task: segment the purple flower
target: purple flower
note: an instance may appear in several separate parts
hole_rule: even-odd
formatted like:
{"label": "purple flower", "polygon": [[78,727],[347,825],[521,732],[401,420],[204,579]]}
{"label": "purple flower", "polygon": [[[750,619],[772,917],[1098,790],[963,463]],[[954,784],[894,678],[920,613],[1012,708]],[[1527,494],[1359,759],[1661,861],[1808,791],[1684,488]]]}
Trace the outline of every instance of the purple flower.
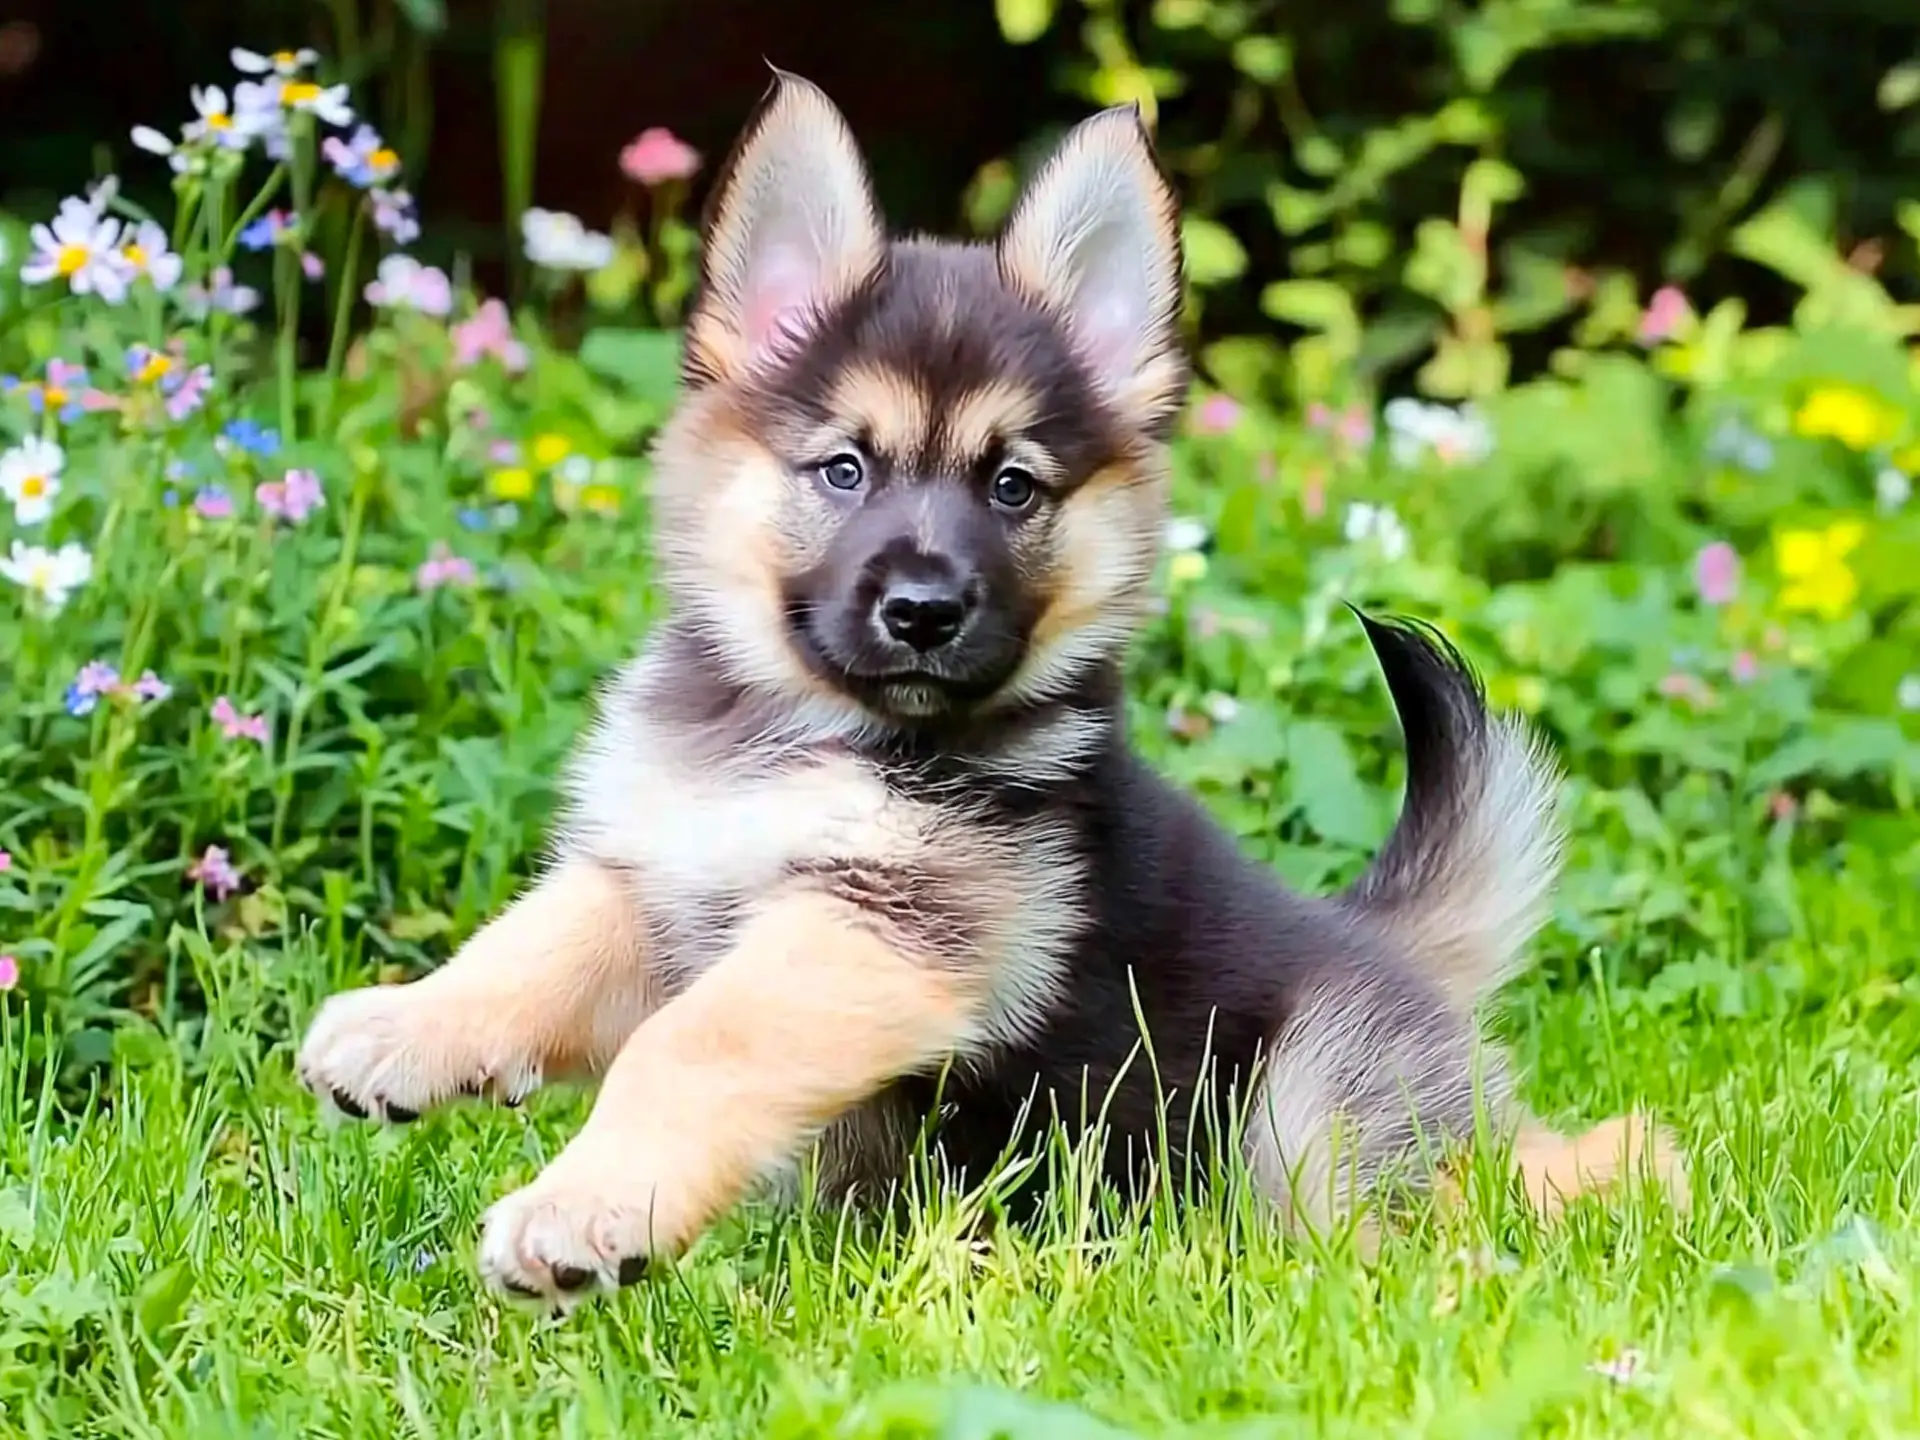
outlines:
{"label": "purple flower", "polygon": [[1694,581],[1701,599],[1711,607],[1729,604],[1737,595],[1740,581],[1740,561],[1737,553],[1729,543],[1720,540],[1705,546],[1697,553],[1694,563]]}
{"label": "purple flower", "polygon": [[206,520],[224,520],[232,517],[235,510],[234,502],[229,492],[223,487],[215,485],[203,488],[196,494],[193,504],[194,511]]}
{"label": "purple flower", "polygon": [[151,669],[146,669],[130,688],[132,695],[137,699],[146,703],[157,703],[171,697],[172,687],[164,681]]}
{"label": "purple flower", "polygon": [[311,512],[325,506],[324,493],[317,474],[311,470],[290,469],[281,481],[263,482],[255,488],[255,499],[268,514],[295,524],[302,523]]}
{"label": "purple flower", "polygon": [[300,260],[302,272],[309,281],[319,281],[325,276],[325,265],[321,257],[310,251],[302,253]]}
{"label": "purple flower", "polygon": [[21,974],[19,962],[15,954],[0,954],[0,992],[8,992],[16,988],[20,980]]}
{"label": "purple flower", "polygon": [[198,859],[185,872],[188,879],[199,884],[212,893],[215,899],[222,901],[241,886],[242,878],[239,871],[232,864],[227,850],[222,846],[209,845]]}
{"label": "purple flower", "polygon": [[176,423],[183,420],[201,408],[211,388],[213,375],[211,365],[203,363],[190,369],[178,370],[161,384],[167,414]]}
{"label": "purple flower", "polygon": [[332,135],[322,143],[322,154],[338,175],[356,187],[366,189],[385,184],[397,176],[400,166],[400,158],[371,127],[361,123],[348,141]]}
{"label": "purple flower", "polygon": [[407,191],[397,190],[374,190],[369,196],[375,227],[398,245],[411,244],[420,234],[413,199]]}
{"label": "purple flower", "polygon": [[105,662],[95,660],[83,665],[66,691],[63,704],[70,715],[85,716],[95,709],[100,698],[112,695],[119,687],[120,677],[116,668]]}

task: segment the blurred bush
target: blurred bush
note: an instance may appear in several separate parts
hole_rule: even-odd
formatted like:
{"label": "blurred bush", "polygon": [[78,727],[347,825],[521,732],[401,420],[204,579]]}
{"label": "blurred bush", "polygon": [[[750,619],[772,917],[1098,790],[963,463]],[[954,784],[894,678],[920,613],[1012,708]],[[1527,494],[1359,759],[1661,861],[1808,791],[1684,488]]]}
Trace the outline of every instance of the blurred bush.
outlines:
{"label": "blurred bush", "polygon": [[[1046,48],[1069,108],[1137,100],[1157,119],[1163,154],[1189,202],[1188,246],[1210,370],[1233,389],[1323,396],[1346,361],[1364,378],[1417,370],[1423,389],[1452,399],[1492,394],[1513,371],[1537,374],[1569,340],[1590,345],[1629,335],[1646,293],[1662,283],[1684,284],[1697,299],[1739,294],[1765,320],[1781,319],[1805,277],[1805,254],[1781,227],[1836,237],[1854,270],[1911,286],[1916,274],[1911,248],[1891,251],[1903,188],[1920,150],[1920,19],[1897,0],[1835,0],[1818,6],[1694,0],[1412,0],[1338,9],[1290,0],[1164,0],[1129,8],[1111,0],[995,0],[1008,43]],[[1019,158],[988,163],[972,185],[968,217],[977,228],[997,221],[1015,186]],[[1790,190],[1793,220],[1746,221]]]}

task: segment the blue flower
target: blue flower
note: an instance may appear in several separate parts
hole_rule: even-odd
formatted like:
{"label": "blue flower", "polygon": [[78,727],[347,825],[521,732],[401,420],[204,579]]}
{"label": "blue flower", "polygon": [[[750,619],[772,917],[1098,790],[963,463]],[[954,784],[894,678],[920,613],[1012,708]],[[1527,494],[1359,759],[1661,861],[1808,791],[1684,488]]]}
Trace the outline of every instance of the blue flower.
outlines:
{"label": "blue flower", "polygon": [[238,238],[241,245],[251,251],[265,250],[280,242],[290,229],[289,218],[285,211],[270,210],[253,221],[242,230]]}
{"label": "blue flower", "polygon": [[277,430],[263,426],[249,419],[242,418],[231,422],[223,429],[223,436],[233,446],[247,453],[262,456],[274,455],[280,448],[280,438]]}
{"label": "blue flower", "polygon": [[481,531],[489,528],[490,518],[486,511],[471,507],[466,507],[457,512],[458,523],[464,528],[470,531]]}

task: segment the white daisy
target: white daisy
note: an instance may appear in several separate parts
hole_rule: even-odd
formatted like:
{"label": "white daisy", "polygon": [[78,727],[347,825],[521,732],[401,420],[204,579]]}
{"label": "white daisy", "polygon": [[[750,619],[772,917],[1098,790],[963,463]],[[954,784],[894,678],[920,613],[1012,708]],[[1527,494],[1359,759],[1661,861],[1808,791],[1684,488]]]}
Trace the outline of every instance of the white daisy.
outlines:
{"label": "white daisy", "polygon": [[122,227],[119,221],[102,216],[84,200],[69,197],[62,204],[51,225],[35,224],[29,232],[35,250],[19,272],[24,283],[37,284],[64,278],[74,293],[96,293],[110,304],[118,304],[126,295],[129,276],[123,258],[115,247]]}
{"label": "white daisy", "polygon": [[522,214],[522,232],[526,256],[536,265],[555,270],[597,271],[612,261],[615,246],[609,236],[587,230],[579,218],[570,214],[534,208]]}
{"label": "white daisy", "polygon": [[92,558],[85,548],[74,542],[69,542],[56,551],[14,540],[8,557],[0,562],[0,575],[40,596],[50,611],[60,610],[74,590],[85,584],[92,574]]}
{"label": "white daisy", "polygon": [[1390,506],[1355,502],[1345,512],[1343,529],[1345,537],[1352,544],[1373,543],[1387,561],[1398,561],[1406,555],[1409,547],[1409,538],[1404,525]]}
{"label": "white daisy", "polygon": [[1410,467],[1430,455],[1446,465],[1474,462],[1485,458],[1493,449],[1493,432],[1483,416],[1471,404],[1456,408],[1401,397],[1387,403],[1382,414],[1389,432],[1391,453],[1396,463]]}
{"label": "white daisy", "polygon": [[1900,469],[1890,464],[1879,469],[1875,481],[1876,500],[1881,513],[1892,513],[1902,508],[1913,493],[1911,479]]}
{"label": "white daisy", "polygon": [[120,251],[130,273],[136,278],[143,276],[151,281],[158,291],[169,291],[180,279],[184,263],[181,256],[171,251],[167,234],[158,223],[149,220],[141,222],[136,231],[127,238]]}
{"label": "white daisy", "polygon": [[229,54],[236,69],[249,74],[275,74],[285,77],[297,76],[317,63],[319,57],[315,50],[308,48],[285,50],[264,54],[235,46]]}
{"label": "white daisy", "polygon": [[59,475],[64,463],[64,452],[57,444],[39,437],[28,437],[18,446],[0,455],[0,490],[13,505],[16,522],[21,525],[38,525],[49,518],[60,487]]}

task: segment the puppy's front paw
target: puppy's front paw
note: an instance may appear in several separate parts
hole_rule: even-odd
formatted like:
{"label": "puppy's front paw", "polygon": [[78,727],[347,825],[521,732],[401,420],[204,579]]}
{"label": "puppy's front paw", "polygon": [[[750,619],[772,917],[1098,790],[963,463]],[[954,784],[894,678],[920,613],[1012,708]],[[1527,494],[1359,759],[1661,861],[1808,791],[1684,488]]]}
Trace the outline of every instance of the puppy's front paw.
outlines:
{"label": "puppy's front paw", "polygon": [[690,1243],[697,1228],[690,1220],[691,1211],[672,1182],[658,1180],[641,1147],[620,1144],[619,1137],[595,1137],[585,1131],[534,1182],[498,1201],[486,1214],[478,1264],[485,1281],[508,1294],[565,1310],[597,1289],[608,1290],[640,1280],[651,1260],[673,1255]]}
{"label": "puppy's front paw", "polygon": [[434,986],[430,980],[402,986],[376,986],[335,995],[322,1006],[303,1042],[296,1066],[305,1086],[352,1117],[405,1123],[435,1105],[461,1095],[483,1095],[516,1105],[541,1084],[539,1060],[502,1037],[501,1017],[483,1001]]}

